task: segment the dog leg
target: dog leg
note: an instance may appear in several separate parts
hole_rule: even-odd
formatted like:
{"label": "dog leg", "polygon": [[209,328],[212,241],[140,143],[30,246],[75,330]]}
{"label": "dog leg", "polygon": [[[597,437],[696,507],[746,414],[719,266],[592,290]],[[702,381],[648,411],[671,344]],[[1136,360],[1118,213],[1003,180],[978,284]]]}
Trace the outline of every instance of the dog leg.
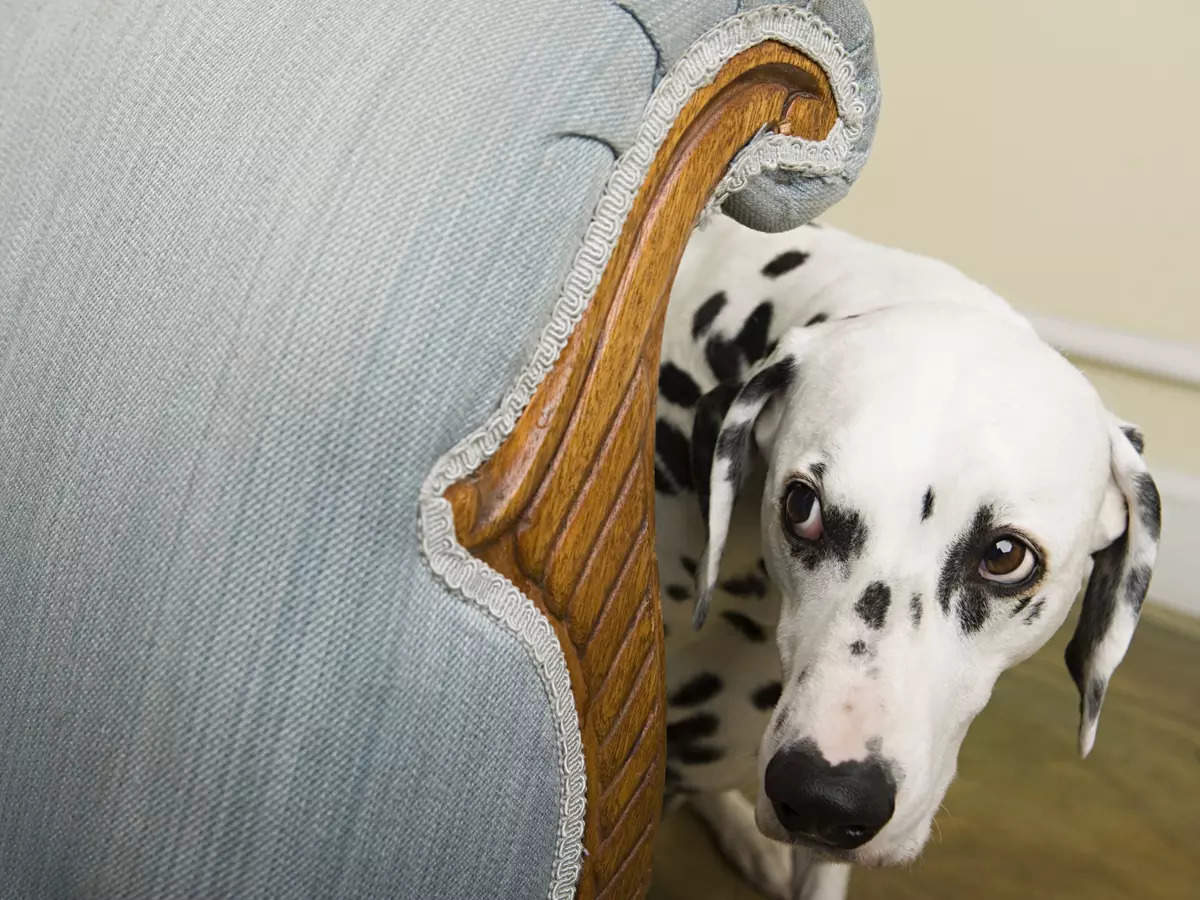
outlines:
{"label": "dog leg", "polygon": [[793,873],[790,900],[845,900],[850,876],[850,865],[846,863],[831,862],[818,860],[813,852],[804,847],[792,847]]}
{"label": "dog leg", "polygon": [[750,883],[767,896],[779,900],[791,900],[792,864],[790,846],[766,838],[757,828],[753,805],[737,790],[728,790],[723,792],[692,795],[689,799],[691,807],[711,831],[718,846],[724,856]]}

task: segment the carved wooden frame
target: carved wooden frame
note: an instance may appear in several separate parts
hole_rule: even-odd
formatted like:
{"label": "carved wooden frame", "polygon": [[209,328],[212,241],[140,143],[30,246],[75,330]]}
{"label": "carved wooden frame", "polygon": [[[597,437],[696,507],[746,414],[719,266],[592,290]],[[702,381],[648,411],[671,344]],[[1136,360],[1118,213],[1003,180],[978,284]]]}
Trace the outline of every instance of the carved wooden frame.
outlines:
{"label": "carved wooden frame", "polygon": [[639,191],[594,296],[555,365],[498,451],[471,475],[447,488],[458,540],[470,553],[507,577],[536,604],[552,625],[567,662],[580,724],[587,777],[587,802],[583,841],[585,857],[576,893],[581,899],[643,895],[649,884],[654,835],[660,813],[665,759],[663,641],[654,550],[653,469],[656,375],[667,299],[684,246],[698,216],[735,155],[763,126],[816,141],[827,137],[838,113],[828,80],[819,66],[799,51],[768,40],[731,57],[714,79],[687,101],[658,152]]}

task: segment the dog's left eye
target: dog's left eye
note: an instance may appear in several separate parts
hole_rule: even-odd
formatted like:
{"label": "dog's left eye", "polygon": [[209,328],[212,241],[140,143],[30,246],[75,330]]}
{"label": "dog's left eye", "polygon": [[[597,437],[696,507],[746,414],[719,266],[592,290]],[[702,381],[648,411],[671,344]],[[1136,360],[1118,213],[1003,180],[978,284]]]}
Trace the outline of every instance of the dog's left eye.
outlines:
{"label": "dog's left eye", "polygon": [[820,501],[812,487],[802,482],[794,482],[788,486],[784,497],[783,510],[784,525],[791,535],[806,541],[816,541],[821,537],[823,530]]}
{"label": "dog's left eye", "polygon": [[1001,535],[993,540],[984,553],[979,565],[979,573],[984,579],[1003,584],[1017,584],[1027,579],[1032,573],[1036,564],[1036,556],[1031,548],[1021,539],[1014,535]]}

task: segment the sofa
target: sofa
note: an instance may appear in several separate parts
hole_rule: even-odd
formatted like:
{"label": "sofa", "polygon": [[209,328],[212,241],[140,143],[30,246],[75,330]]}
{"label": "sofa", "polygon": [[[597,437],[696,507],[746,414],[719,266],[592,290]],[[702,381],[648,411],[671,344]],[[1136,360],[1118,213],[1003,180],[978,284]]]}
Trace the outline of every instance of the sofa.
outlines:
{"label": "sofa", "polygon": [[646,891],[663,777],[662,639],[653,553],[653,415],[659,338],[670,280],[690,227],[717,207],[759,230],[787,229],[810,219],[844,195],[865,162],[880,105],[871,24],[860,0],[662,0],[422,4],[373,1],[192,4],[172,0],[0,0],[0,897],[630,897]]}

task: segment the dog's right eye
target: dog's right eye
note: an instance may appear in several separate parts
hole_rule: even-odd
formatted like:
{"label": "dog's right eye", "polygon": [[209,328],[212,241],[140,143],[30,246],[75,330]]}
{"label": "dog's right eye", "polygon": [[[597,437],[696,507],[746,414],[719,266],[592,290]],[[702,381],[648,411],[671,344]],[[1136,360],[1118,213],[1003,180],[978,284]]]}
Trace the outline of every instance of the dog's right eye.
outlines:
{"label": "dog's right eye", "polygon": [[802,482],[793,482],[787,486],[783,504],[783,521],[785,529],[794,537],[807,541],[816,541],[821,537],[823,530],[820,502],[813,488]]}

